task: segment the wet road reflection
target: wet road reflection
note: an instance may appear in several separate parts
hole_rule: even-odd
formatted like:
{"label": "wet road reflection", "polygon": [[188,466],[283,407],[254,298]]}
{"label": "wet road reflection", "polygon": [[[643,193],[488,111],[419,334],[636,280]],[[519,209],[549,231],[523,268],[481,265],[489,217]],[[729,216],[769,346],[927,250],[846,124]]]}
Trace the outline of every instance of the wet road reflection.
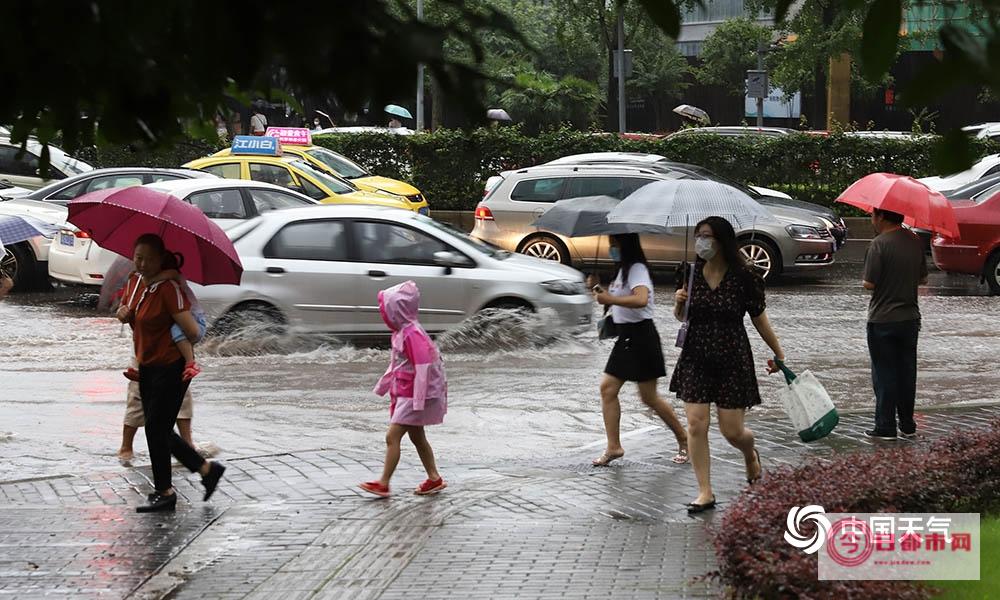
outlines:
{"label": "wet road reflection", "polygon": [[[0,379],[2,386],[0,409],[0,479],[7,480],[115,468],[127,382],[119,373],[129,364],[130,339],[114,319],[96,313],[89,298],[67,289],[54,293],[12,297],[0,305]],[[223,456],[262,454],[327,447],[379,450],[388,404],[369,392],[389,360],[386,350],[376,347],[356,347],[333,340],[308,337],[273,338],[246,331],[240,339],[212,341],[198,348],[204,371],[194,382],[195,404],[194,433],[196,442],[211,441],[223,449]],[[524,321],[503,316],[471,323],[440,340],[450,381],[450,411],[445,424],[429,432],[442,461],[459,456],[463,462],[545,455],[589,444],[603,437],[596,389],[611,343],[597,341],[594,333],[541,335],[543,314]],[[866,294],[858,285],[861,265],[840,265],[824,274],[779,281],[769,288],[768,311],[794,369],[811,369],[824,382],[841,409],[871,409],[872,399],[865,335]],[[995,400],[1000,378],[994,366],[1000,353],[1000,299],[988,297],[975,280],[934,274],[922,300],[924,319],[920,350],[919,405],[951,405]],[[670,372],[678,352],[671,344],[677,326],[669,307],[673,286],[668,277],[659,282],[657,316]],[[752,339],[765,401],[757,414],[781,414],[774,392],[782,382],[763,373],[767,347],[753,333]],[[623,396],[623,432],[657,423],[627,386]],[[140,437],[138,462],[143,462],[144,441]]]}

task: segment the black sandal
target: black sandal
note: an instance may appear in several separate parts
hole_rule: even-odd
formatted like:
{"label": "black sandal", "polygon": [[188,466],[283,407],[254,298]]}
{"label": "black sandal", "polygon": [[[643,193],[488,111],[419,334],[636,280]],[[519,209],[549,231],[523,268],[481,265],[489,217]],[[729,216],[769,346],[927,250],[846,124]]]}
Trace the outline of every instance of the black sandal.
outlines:
{"label": "black sandal", "polygon": [[706,503],[701,504],[694,502],[689,503],[687,506],[687,510],[688,514],[695,514],[700,513],[716,508],[717,502],[715,496],[713,496],[712,500]]}

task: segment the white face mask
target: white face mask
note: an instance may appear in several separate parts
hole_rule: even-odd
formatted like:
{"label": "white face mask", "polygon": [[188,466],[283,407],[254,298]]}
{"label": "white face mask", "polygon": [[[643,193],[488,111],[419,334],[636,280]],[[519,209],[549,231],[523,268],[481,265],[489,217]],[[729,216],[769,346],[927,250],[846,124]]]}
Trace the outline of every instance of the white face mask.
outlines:
{"label": "white face mask", "polygon": [[697,238],[695,242],[695,251],[698,256],[704,260],[707,261],[711,260],[716,254],[716,248],[713,240],[708,238]]}

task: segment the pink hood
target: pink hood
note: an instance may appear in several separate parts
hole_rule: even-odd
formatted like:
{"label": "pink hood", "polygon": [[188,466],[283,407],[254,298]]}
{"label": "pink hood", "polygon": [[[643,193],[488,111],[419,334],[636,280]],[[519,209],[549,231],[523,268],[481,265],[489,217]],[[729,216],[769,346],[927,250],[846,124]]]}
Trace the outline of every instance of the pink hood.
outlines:
{"label": "pink hood", "polygon": [[429,336],[420,325],[418,318],[420,292],[414,281],[407,281],[390,288],[380,291],[378,295],[380,312],[384,321],[393,332],[392,336],[390,365],[376,386],[374,392],[379,395],[390,394],[394,400],[390,412],[394,409],[396,397],[412,398],[415,411],[423,410],[427,399],[435,399],[447,402],[447,382],[440,354]]}
{"label": "pink hood", "polygon": [[380,291],[378,295],[379,307],[383,320],[390,329],[397,332],[412,324],[419,324],[418,318],[420,295],[419,289],[413,281],[406,281],[395,286]]}

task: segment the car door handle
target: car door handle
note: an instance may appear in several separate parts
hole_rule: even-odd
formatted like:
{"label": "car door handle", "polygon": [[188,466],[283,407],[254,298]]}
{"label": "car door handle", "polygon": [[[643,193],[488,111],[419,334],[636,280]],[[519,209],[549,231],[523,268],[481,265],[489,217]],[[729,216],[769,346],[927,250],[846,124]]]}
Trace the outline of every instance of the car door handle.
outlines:
{"label": "car door handle", "polygon": [[282,274],[287,273],[285,269],[281,267],[267,267],[266,269],[266,273],[271,274]]}
{"label": "car door handle", "polygon": [[387,276],[387,273],[383,271],[377,270],[372,270],[368,272],[368,276],[374,278],[383,278]]}

